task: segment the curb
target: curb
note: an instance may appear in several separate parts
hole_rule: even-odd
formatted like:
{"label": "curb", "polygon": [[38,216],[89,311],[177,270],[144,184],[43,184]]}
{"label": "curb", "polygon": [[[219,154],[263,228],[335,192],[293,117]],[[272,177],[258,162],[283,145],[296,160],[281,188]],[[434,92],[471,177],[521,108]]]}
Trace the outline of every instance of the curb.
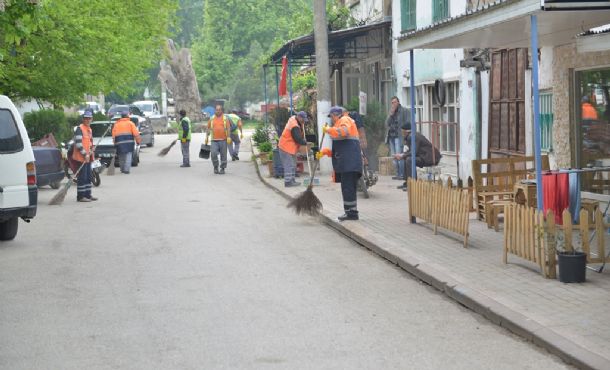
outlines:
{"label": "curb", "polygon": [[[414,256],[407,258],[401,257],[386,249],[349,230],[340,223],[321,212],[320,218],[323,223],[390,262],[398,266],[403,270],[420,280],[430,285],[462,305],[481,315],[492,322],[560,357],[563,361],[580,369],[610,369],[610,360],[609,360],[562,336],[542,325],[493,299],[454,280],[445,274],[421,262]],[[274,186],[261,175],[258,162],[254,160],[255,169],[259,178],[263,184],[287,200],[291,200],[294,198]]]}

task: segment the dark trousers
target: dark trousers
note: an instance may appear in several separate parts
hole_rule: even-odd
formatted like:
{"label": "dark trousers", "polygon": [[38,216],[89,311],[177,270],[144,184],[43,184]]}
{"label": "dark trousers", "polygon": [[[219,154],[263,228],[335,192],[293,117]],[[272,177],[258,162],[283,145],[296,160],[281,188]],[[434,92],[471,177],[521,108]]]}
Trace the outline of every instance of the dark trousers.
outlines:
{"label": "dark trousers", "polygon": [[[410,156],[405,159],[404,158],[405,164],[405,175],[404,177],[405,181],[409,179],[408,178],[412,177],[412,163],[411,158]],[[430,166],[424,162],[421,158],[417,157],[416,158],[416,167],[420,167]]]}
{"label": "dark trousers", "polygon": [[353,215],[358,215],[357,204],[357,183],[361,175],[357,172],[342,172],[340,174],[341,188],[343,200],[344,208],[346,214]]}
{"label": "dark trousers", "polygon": [[[91,163],[85,163],[80,170],[78,174],[77,181],[77,200],[84,198],[91,198],[92,180],[92,174]],[[83,163],[81,162],[76,162],[78,169]]]}

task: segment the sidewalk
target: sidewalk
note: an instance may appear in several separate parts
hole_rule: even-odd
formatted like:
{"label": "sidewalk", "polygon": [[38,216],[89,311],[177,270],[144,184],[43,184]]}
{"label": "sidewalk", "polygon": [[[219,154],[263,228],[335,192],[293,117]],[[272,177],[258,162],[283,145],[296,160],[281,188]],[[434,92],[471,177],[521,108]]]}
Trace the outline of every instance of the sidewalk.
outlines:
{"label": "sidewalk", "polygon": [[[378,183],[370,189],[370,199],[359,198],[360,220],[338,223],[337,216],[343,213],[340,185],[330,182],[329,175],[320,175],[320,185],[313,188],[324,207],[322,218],[325,223],[440,290],[452,298],[498,324],[562,357],[565,361],[581,368],[610,369],[610,267],[601,274],[588,270],[586,284],[566,284],[543,278],[536,265],[509,255],[509,264],[502,264],[503,231],[495,233],[471,214],[469,245],[465,250],[459,237],[439,230],[439,235],[434,235],[429,224],[409,224],[407,193],[396,189],[400,182],[381,175]],[[282,179],[270,178],[266,166],[259,166],[261,180],[287,197],[292,197],[303,191],[306,187],[284,188]]]}

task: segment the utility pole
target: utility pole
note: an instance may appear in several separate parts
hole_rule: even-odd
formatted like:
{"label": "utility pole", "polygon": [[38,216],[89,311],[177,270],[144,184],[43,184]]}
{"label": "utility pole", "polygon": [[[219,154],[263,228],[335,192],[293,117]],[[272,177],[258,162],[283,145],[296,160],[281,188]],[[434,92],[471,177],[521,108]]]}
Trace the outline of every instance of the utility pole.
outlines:
{"label": "utility pole", "polygon": [[[327,19],[326,14],[326,0],[314,0],[313,4],[314,18],[314,33],[316,64],[317,86],[317,111],[318,137],[322,138],[322,128],[328,120],[327,116],[330,110],[331,105],[330,96],[330,79],[328,47]],[[329,171],[331,167],[330,159],[326,158],[320,161],[321,171]],[[320,142],[319,146],[321,149],[324,143]],[[327,143],[330,139],[326,139]]]}

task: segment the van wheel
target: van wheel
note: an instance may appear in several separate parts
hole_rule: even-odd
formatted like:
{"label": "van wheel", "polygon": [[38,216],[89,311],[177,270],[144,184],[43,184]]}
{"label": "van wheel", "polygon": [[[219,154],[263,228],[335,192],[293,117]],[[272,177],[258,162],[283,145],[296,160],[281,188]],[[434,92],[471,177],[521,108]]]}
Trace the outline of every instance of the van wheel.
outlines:
{"label": "van wheel", "polygon": [[17,234],[18,228],[18,218],[16,217],[11,218],[11,219],[0,222],[0,241],[6,241],[13,240]]}
{"label": "van wheel", "polygon": [[59,189],[60,185],[60,181],[53,181],[55,182],[51,182],[50,185],[51,188],[57,190],[55,189]]}

